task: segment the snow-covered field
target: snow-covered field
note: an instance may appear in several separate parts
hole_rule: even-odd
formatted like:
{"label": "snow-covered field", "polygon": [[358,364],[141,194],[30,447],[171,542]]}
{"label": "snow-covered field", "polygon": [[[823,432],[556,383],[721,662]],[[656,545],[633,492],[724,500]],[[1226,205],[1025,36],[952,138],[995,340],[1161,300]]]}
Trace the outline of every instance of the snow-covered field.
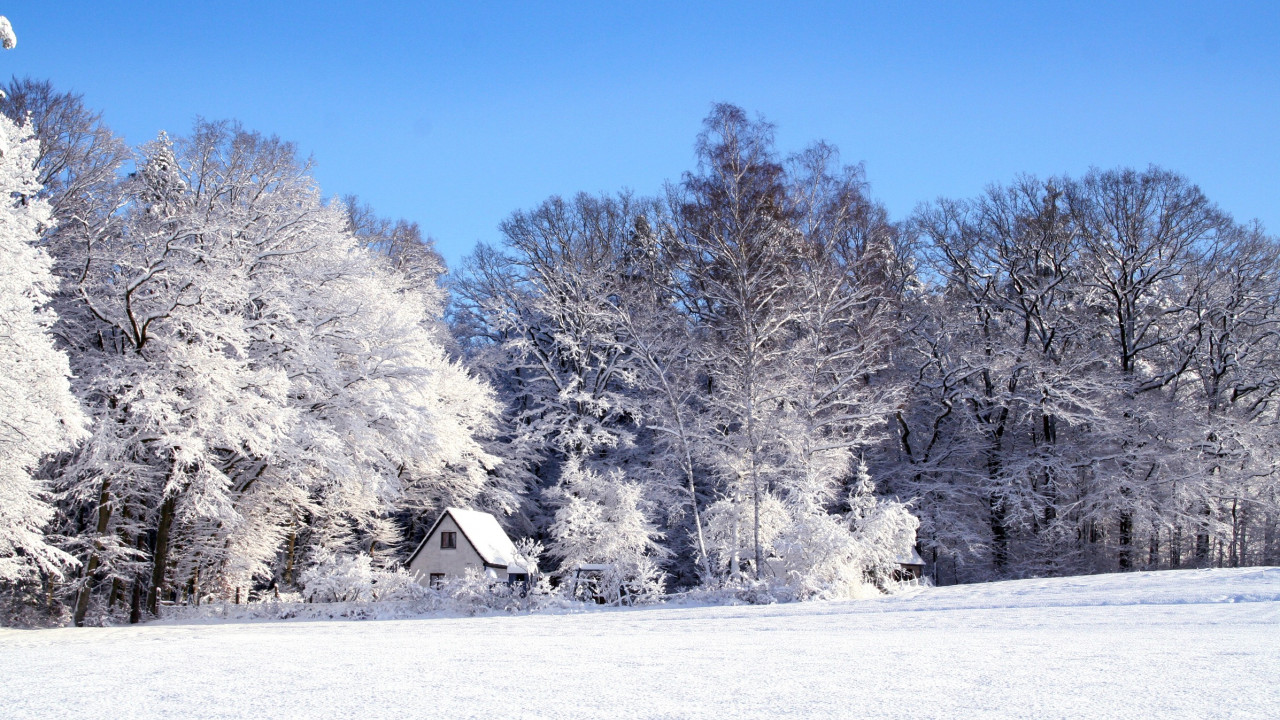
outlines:
{"label": "snow-covered field", "polygon": [[0,716],[17,718],[232,717],[398,718],[829,718],[1280,718],[1280,568],[1184,571],[1021,581],[931,589],[880,600],[735,607],[665,607],[572,614],[379,621],[304,621],[152,625],[104,629],[0,630]]}

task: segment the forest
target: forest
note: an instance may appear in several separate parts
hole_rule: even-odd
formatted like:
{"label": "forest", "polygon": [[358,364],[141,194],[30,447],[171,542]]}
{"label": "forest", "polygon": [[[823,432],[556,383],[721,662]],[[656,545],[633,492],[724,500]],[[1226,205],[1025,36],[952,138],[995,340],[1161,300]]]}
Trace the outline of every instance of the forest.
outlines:
{"label": "forest", "polygon": [[7,624],[98,624],[155,618],[164,606],[306,592],[355,567],[390,582],[440,511],[454,505],[492,512],[549,576],[592,562],[612,568],[615,601],[699,590],[759,601],[844,597],[890,582],[903,555],[918,551],[933,584],[1164,568],[1280,565],[1280,242],[1259,225],[1230,218],[1185,177],[1160,167],[1095,169],[1080,177],[1013,177],[973,197],[924,201],[909,217],[893,218],[874,197],[863,168],[823,141],[793,153],[777,147],[772,124],[732,104],[714,104],[693,144],[692,169],[647,193],[557,196],[515,212],[456,269],[447,267],[417,223],[385,218],[356,197],[326,198],[295,145],[229,121],[196,121],[190,131],[130,148],[81,97],[43,81],[13,78],[0,102],[0,445],[0,619]]}

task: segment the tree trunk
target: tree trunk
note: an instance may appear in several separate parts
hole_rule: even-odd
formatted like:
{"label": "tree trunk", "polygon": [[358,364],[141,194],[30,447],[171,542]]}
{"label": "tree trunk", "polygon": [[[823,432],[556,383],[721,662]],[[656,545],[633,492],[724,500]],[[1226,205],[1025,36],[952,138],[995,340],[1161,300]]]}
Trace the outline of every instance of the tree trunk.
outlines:
{"label": "tree trunk", "polygon": [[153,567],[147,601],[147,610],[153,616],[158,615],[158,608],[160,591],[164,583],[169,545],[169,539],[170,531],[175,512],[177,497],[176,493],[170,493],[161,505],[153,557]]}
{"label": "tree trunk", "polygon": [[706,579],[710,579],[712,574],[705,543],[705,537],[699,510],[693,474],[689,469],[688,474],[688,487],[693,514],[696,534],[699,564]]}
{"label": "tree trunk", "polygon": [[[996,574],[1001,574],[1007,566],[1009,555],[1009,536],[1007,524],[1008,509],[1003,494],[994,489],[988,496],[989,512],[989,524],[992,535],[992,564]],[[1001,463],[1000,459],[1002,430],[997,428],[991,440],[992,444],[987,451],[987,467],[989,487],[998,489],[1001,470]]]}
{"label": "tree trunk", "polygon": [[[82,575],[84,583],[78,595],[73,617],[75,626],[79,627],[83,626],[85,616],[89,605],[91,589],[94,574],[100,565],[98,539],[95,539],[95,545],[98,549],[92,553]],[[106,531],[111,515],[111,507],[109,491],[110,487],[110,477],[103,479],[99,495],[98,512],[96,527],[96,535],[100,538]]]}
{"label": "tree trunk", "polygon": [[1264,517],[1263,540],[1263,557],[1262,564],[1270,566],[1280,564],[1280,542],[1277,542],[1277,525],[1280,521],[1280,517],[1269,511]]}
{"label": "tree trunk", "polygon": [[[1046,467],[1044,490],[1045,504],[1043,512],[1043,525],[1046,530],[1052,530],[1054,523],[1057,518],[1058,491],[1054,474],[1051,467]],[[1046,443],[1051,446],[1057,446],[1057,427],[1056,416],[1046,414],[1042,416],[1043,432]]]}
{"label": "tree trunk", "polygon": [[141,578],[136,578],[132,584],[131,608],[130,612],[129,621],[132,625],[141,621],[141,595],[140,588],[143,581]]}
{"label": "tree trunk", "polygon": [[1211,508],[1206,504],[1203,508],[1202,513],[1204,520],[1204,525],[1197,534],[1195,554],[1197,562],[1197,566],[1202,567],[1209,566],[1210,560],[1211,540],[1209,532],[1210,522],[1212,515]]}
{"label": "tree trunk", "polygon": [[1171,535],[1170,552],[1170,568],[1181,568],[1182,552],[1182,529],[1181,525],[1177,525],[1173,530]]}
{"label": "tree trunk", "polygon": [[294,564],[295,560],[296,530],[290,532],[288,540],[286,563],[283,578],[286,583],[291,586],[293,585]]}
{"label": "tree trunk", "polygon": [[1150,569],[1155,569],[1159,566],[1160,558],[1160,527],[1153,522],[1149,545],[1149,555],[1147,565]]}
{"label": "tree trunk", "polygon": [[731,563],[731,574],[735,577],[741,577],[740,538],[740,521],[736,511],[732,527],[732,552],[730,561]]}
{"label": "tree trunk", "polygon": [[[108,604],[109,609],[114,608],[116,601],[124,602],[124,581],[117,577],[112,580],[112,586]],[[130,538],[123,526],[117,531],[122,545],[141,545]],[[132,518],[130,507],[126,504],[122,504],[121,511],[122,525],[128,523]]]}
{"label": "tree trunk", "polygon": [[708,556],[697,496],[694,466],[684,415],[681,411],[680,402],[666,375],[651,353],[645,352],[643,355],[648,362],[650,369],[661,383],[668,406],[676,423],[682,456],[682,468],[685,473],[695,527],[699,564],[706,579],[711,579],[712,573]]}
{"label": "tree trunk", "polygon": [[73,616],[74,626],[79,627],[83,626],[90,600],[92,577],[99,567],[100,561],[96,551],[91,556],[82,573],[83,585],[78,594]]}
{"label": "tree trunk", "polygon": [[1239,525],[1238,498],[1233,498],[1230,514],[1232,522],[1231,531],[1231,537],[1228,544],[1226,564],[1230,567],[1238,567],[1239,563],[1237,553],[1237,543],[1239,535]]}
{"label": "tree trunk", "polygon": [[1237,541],[1238,545],[1238,549],[1236,553],[1236,567],[1248,566],[1248,542],[1250,515],[1247,502],[1242,504],[1240,512],[1240,520],[1238,537]]}
{"label": "tree trunk", "polygon": [[1119,540],[1118,563],[1121,570],[1128,570],[1132,568],[1132,554],[1133,522],[1132,513],[1128,511],[1121,511],[1119,518]]}
{"label": "tree trunk", "polygon": [[755,576],[758,581],[762,575],[762,555],[760,541],[760,509],[759,486],[758,478],[753,483],[754,516],[753,521],[753,532]]}
{"label": "tree trunk", "polygon": [[754,411],[754,362],[749,352],[746,364],[746,427],[750,456],[750,468],[753,504],[753,535],[755,576],[758,581],[762,574],[762,553],[760,541],[760,487]]}
{"label": "tree trunk", "polygon": [[1009,547],[1006,523],[1006,510],[1003,498],[997,494],[989,495],[990,518],[990,527],[992,534],[992,561],[993,567],[997,574],[1003,572],[1007,565]]}

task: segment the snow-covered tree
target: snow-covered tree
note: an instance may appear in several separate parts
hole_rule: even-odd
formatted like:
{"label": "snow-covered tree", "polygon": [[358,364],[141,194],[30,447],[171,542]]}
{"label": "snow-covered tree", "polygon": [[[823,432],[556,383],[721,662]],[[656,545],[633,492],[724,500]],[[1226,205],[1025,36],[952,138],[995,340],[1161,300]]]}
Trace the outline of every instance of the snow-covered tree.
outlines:
{"label": "snow-covered tree", "polygon": [[75,614],[83,620],[94,587],[104,588],[106,609],[121,600],[128,584],[153,614],[162,594],[220,595],[275,576],[289,584],[314,550],[374,553],[380,564],[393,561],[403,537],[396,517],[424,512],[436,503],[468,502],[489,485],[487,475],[494,461],[477,442],[489,428],[490,392],[447,354],[439,303],[424,298],[425,280],[413,280],[362,245],[352,231],[345,207],[325,203],[291,145],[223,123],[201,123],[192,135],[172,142],[164,135],[143,149],[136,173],[120,182],[122,203],[112,223],[82,226],[80,240],[65,243],[81,270],[73,279],[88,320],[67,330],[82,379],[77,385],[96,419],[92,438],[60,468],[68,505],[69,547],[87,560]]}
{"label": "snow-covered tree", "polygon": [[866,198],[860,168],[841,168],[835,149],[820,143],[783,166],[775,157],[769,124],[749,121],[739,108],[722,104],[708,118],[698,144],[700,167],[671,198],[675,213],[680,304],[696,329],[694,351],[708,379],[700,456],[717,477],[720,496],[709,512],[725,570],[736,575],[743,570],[742,548],[753,574],[783,576],[828,551],[817,538],[823,525],[838,526],[842,491],[853,479],[853,457],[875,441],[895,401],[896,389],[879,378],[890,352],[891,325],[901,273],[894,254],[895,233],[883,210]]}
{"label": "snow-covered tree", "polygon": [[[749,562],[756,577],[762,574],[766,546],[761,534],[761,512],[775,480],[784,472],[778,446],[781,436],[776,424],[795,389],[785,368],[798,307],[793,283],[798,265],[797,239],[786,197],[784,170],[774,155],[772,125],[750,121],[739,107],[718,104],[706,120],[698,141],[699,174],[687,174],[682,188],[673,189],[681,277],[685,286],[682,301],[703,333],[697,348],[714,389],[709,407],[717,433],[709,434],[704,457],[720,477],[728,501],[750,505],[749,522],[738,533],[750,539]],[[741,573],[741,563],[734,559],[729,568],[732,573]]]}
{"label": "snow-covered tree", "polygon": [[[1269,307],[1274,274],[1268,259],[1275,241],[1235,225],[1184,178],[1159,170],[1095,172],[1080,181],[1023,179],[972,201],[939,201],[916,214],[915,228],[923,237],[928,283],[911,299],[895,371],[912,380],[906,405],[896,413],[899,447],[874,463],[894,487],[919,497],[925,549],[958,562],[977,561],[973,576],[1177,566],[1191,561],[1208,563],[1212,537],[1227,549],[1238,540],[1239,512],[1245,494],[1221,484],[1232,476],[1264,488],[1274,473],[1261,459],[1269,407]],[[1255,414],[1236,404],[1226,397],[1258,399]]]}
{"label": "snow-covered tree", "polygon": [[1083,468],[1091,468],[1091,439],[1108,438],[1106,398],[1114,391],[1117,376],[1096,360],[1080,300],[1077,240],[1055,185],[1026,178],[1007,188],[995,187],[973,202],[942,201],[917,213],[916,226],[927,242],[924,256],[939,284],[916,302],[898,361],[912,379],[909,405],[896,413],[900,444],[899,467],[890,471],[902,489],[921,498],[930,546],[956,556],[985,548],[996,571],[1005,571],[1017,542],[1023,561],[1050,546],[1061,560],[1064,539],[1060,510],[1080,503],[1066,491]]}
{"label": "snow-covered tree", "polygon": [[42,529],[53,515],[45,483],[33,475],[43,457],[67,449],[84,435],[84,416],[70,389],[68,356],[55,348],[50,329],[56,317],[46,307],[50,294],[57,286],[48,254],[38,247],[40,233],[49,222],[49,205],[39,197],[36,164],[40,145],[29,127],[20,127],[6,117],[0,117],[0,403],[6,410],[0,422],[0,582],[14,582],[38,573],[57,575],[75,563],[72,557],[47,543]]}
{"label": "snow-covered tree", "polygon": [[[619,469],[660,507],[669,567],[685,580],[771,573],[770,508],[781,506],[787,527],[841,513],[856,451],[876,441],[897,391],[877,378],[889,355],[890,325],[902,279],[896,233],[882,209],[866,198],[859,168],[840,168],[834,148],[820,145],[785,166],[775,157],[771,127],[726,104],[715,108],[698,143],[700,168],[660,201],[579,196],[569,203],[554,197],[530,213],[517,213],[504,225],[505,249],[479,248],[458,287],[463,305],[454,318],[471,360],[486,368],[509,408],[507,457],[520,456],[542,487],[549,487],[570,460],[603,477]],[[541,496],[535,513],[558,513],[567,496],[554,490]]]}
{"label": "snow-covered tree", "polygon": [[[464,265],[464,273],[455,287],[459,298],[453,321],[469,361],[483,370],[502,398],[506,417],[494,452],[505,460],[497,473],[529,489],[530,500],[557,482],[562,464],[576,457],[590,469],[603,472],[623,466],[628,473],[643,472],[649,448],[637,448],[635,440],[648,413],[637,393],[636,369],[617,308],[619,287],[617,275],[635,215],[650,207],[627,196],[598,198],[581,194],[570,201],[553,197],[532,211],[515,213],[500,227],[508,242],[502,250],[482,246]],[[547,503],[530,502],[524,510],[522,530],[546,533],[557,506],[546,497]],[[631,480],[642,482],[651,500],[655,485],[632,473]]]}

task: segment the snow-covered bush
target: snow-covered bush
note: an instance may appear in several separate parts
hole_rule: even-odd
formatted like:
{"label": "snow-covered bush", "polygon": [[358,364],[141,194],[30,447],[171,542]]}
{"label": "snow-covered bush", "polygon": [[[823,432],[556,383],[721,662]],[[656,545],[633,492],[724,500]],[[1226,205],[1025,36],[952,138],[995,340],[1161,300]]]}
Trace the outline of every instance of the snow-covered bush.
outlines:
{"label": "snow-covered bush", "polygon": [[875,503],[869,506],[865,515],[853,523],[853,536],[863,552],[862,564],[880,585],[889,582],[899,570],[901,560],[909,556],[916,541],[916,532],[919,525],[919,519],[910,512],[906,505],[891,500],[876,499]]}
{"label": "snow-covered bush", "polygon": [[626,481],[620,469],[602,474],[585,467],[578,458],[571,458],[565,465],[559,485],[547,493],[560,506],[551,527],[552,543],[550,550],[561,558],[561,571],[572,578],[584,566],[602,565],[593,590],[609,604],[631,604],[653,602],[664,593],[665,577],[654,560],[664,553],[656,541],[661,536],[650,518],[650,509],[639,484]]}
{"label": "snow-covered bush", "polygon": [[855,484],[848,500],[850,512],[842,514],[828,512],[814,502],[786,502],[769,492],[761,496],[759,521],[762,562],[761,573],[748,576],[737,570],[754,566],[752,529],[755,509],[749,501],[735,502],[725,498],[713,504],[706,513],[708,547],[724,580],[710,584],[705,590],[752,602],[773,602],[822,598],[853,598],[877,594],[891,582],[900,559],[909,554],[914,543],[918,521],[901,502],[874,497],[874,486],[864,465],[858,465]]}
{"label": "snow-covered bush", "polygon": [[372,583],[372,573],[370,559],[367,555],[344,556],[325,552],[321,552],[316,562],[302,573],[300,578],[307,600],[313,602],[341,602],[371,599]]}
{"label": "snow-covered bush", "polygon": [[821,512],[798,514],[775,545],[779,563],[787,583],[800,598],[821,598],[852,597],[863,593],[866,565],[864,560],[867,550],[851,532],[846,517]]}
{"label": "snow-covered bush", "polygon": [[[749,499],[724,498],[711,505],[705,512],[706,524],[706,539],[709,553],[716,564],[717,570],[726,577],[740,576],[744,565],[754,565],[754,533],[755,510]],[[785,506],[777,497],[770,493],[763,493],[759,505],[759,539],[762,553],[766,558],[772,553],[773,545],[789,523],[789,515]]]}
{"label": "snow-covered bush", "polygon": [[539,609],[547,606],[553,602],[562,600],[544,579],[531,586],[520,583],[510,584],[497,581],[473,570],[469,570],[464,576],[448,579],[436,589],[443,608],[451,612],[471,615],[494,611],[507,612],[519,612]]}
{"label": "snow-covered bush", "polygon": [[542,542],[527,537],[516,540],[513,544],[519,561],[532,576],[538,575],[541,561],[546,549]]}
{"label": "snow-covered bush", "polygon": [[426,597],[427,589],[417,581],[416,577],[403,568],[398,567],[391,570],[380,570],[371,572],[371,581],[370,600],[382,602],[416,601]]}
{"label": "snow-covered bush", "polygon": [[304,589],[303,596],[309,602],[343,602],[418,601],[428,596],[428,590],[418,583],[414,577],[401,567],[391,570],[377,570],[372,567],[370,557],[364,554],[344,555],[322,552],[315,563],[301,574],[301,581]]}
{"label": "snow-covered bush", "polygon": [[553,589],[545,577],[531,584],[502,582],[471,569],[463,576],[450,578],[433,587],[425,586],[403,568],[380,570],[373,567],[367,554],[346,555],[322,552],[311,566],[302,573],[300,579],[304,588],[300,597],[308,603],[341,603],[364,604],[375,603],[408,604],[422,613],[447,612],[474,614],[492,611],[516,612],[572,604],[570,600]]}

